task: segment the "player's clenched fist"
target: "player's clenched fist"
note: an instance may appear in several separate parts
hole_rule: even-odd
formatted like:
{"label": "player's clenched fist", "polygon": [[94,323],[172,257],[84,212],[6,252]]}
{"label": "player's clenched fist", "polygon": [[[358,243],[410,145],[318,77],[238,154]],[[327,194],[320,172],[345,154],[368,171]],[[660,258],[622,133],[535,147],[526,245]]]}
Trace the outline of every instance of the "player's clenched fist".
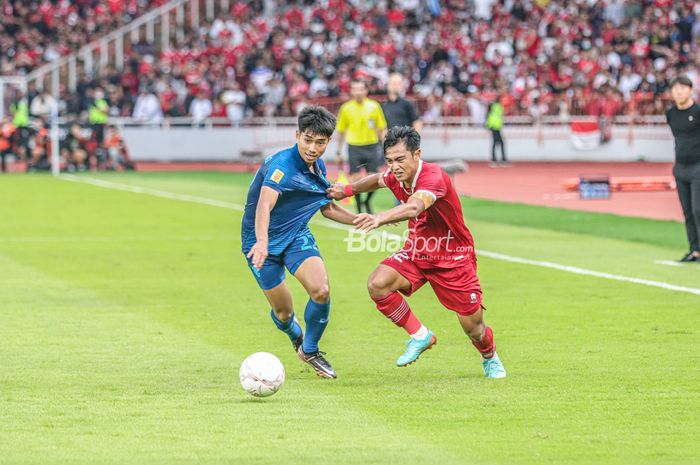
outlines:
{"label": "player's clenched fist", "polygon": [[331,187],[326,190],[328,197],[337,200],[341,200],[347,196],[345,192],[346,188],[346,185],[342,183],[334,183]]}
{"label": "player's clenched fist", "polygon": [[253,246],[248,253],[246,257],[250,258],[254,267],[259,270],[261,269],[268,255],[268,246],[267,242],[261,241],[257,241]]}
{"label": "player's clenched fist", "polygon": [[362,213],[355,216],[354,222],[356,229],[367,232],[372,230],[380,226],[380,220],[378,216],[366,213]]}

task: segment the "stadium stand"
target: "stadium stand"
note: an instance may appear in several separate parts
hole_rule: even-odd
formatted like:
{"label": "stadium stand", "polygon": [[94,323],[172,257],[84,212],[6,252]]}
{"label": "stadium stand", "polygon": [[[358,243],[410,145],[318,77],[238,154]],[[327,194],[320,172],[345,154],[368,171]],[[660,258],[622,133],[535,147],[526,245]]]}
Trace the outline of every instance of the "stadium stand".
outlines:
{"label": "stadium stand", "polygon": [[1,5],[2,19],[0,23],[0,75],[24,74],[43,64],[53,61],[62,56],[77,50],[88,42],[102,36],[131,21],[150,9],[165,3],[165,0],[142,1],[136,0],[76,0],[72,1],[60,0],[4,0]]}
{"label": "stadium stand", "polygon": [[[418,1],[358,2],[331,0],[315,5],[290,1],[260,2],[236,2],[229,11],[191,31],[171,49],[159,52],[153,44],[137,43],[128,53],[128,68],[123,74],[108,66],[95,77],[83,76],[77,95],[64,95],[63,112],[74,116],[87,109],[87,89],[96,85],[107,89],[111,115],[131,115],[142,85],[158,95],[164,116],[189,116],[194,98],[204,96],[212,100],[211,116],[228,116],[233,120],[251,116],[294,115],[301,103],[319,100],[332,107],[347,93],[351,77],[366,78],[372,95],[381,95],[389,72],[396,69],[409,79],[409,92],[424,112],[430,112],[429,98],[441,100],[441,115],[467,116],[505,90],[503,102],[507,115],[616,115],[628,112],[634,103],[636,114],[660,114],[664,101],[653,97],[666,94],[669,77],[685,70],[697,81],[700,4],[690,1],[655,1],[625,2],[618,0],[590,2],[512,0],[504,3],[487,0],[445,2],[445,6],[426,7]],[[7,18],[0,41],[3,45],[2,74],[20,72],[75,49],[88,38],[96,37],[164,2],[110,1],[44,2],[4,2]],[[640,24],[653,24],[649,30]]]}
{"label": "stadium stand", "polygon": [[[416,0],[366,1],[327,0],[323,2],[276,0],[232,2],[230,8],[193,28],[186,22],[171,47],[161,49],[156,41],[140,38],[124,50],[125,66],[122,71],[111,65],[97,66],[93,74],[81,73],[74,93],[62,82],[60,86],[59,113],[68,120],[86,122],[96,93],[104,93],[110,117],[132,117],[149,124],[176,117],[193,117],[195,125],[217,116],[235,125],[253,117],[294,116],[303,105],[314,102],[335,110],[346,97],[353,77],[367,80],[371,94],[381,100],[389,72],[398,71],[408,78],[408,93],[427,123],[446,117],[469,117],[472,124],[480,125],[488,103],[499,97],[508,116],[522,116],[530,123],[548,115],[567,121],[570,116],[585,115],[608,119],[627,114],[644,115],[661,114],[668,96],[668,81],[679,72],[699,83],[700,4],[691,0],[595,1],[493,0],[422,2]],[[80,0],[4,1],[0,41],[0,74],[22,74],[62,56],[167,2],[135,0]],[[41,92],[31,84],[27,96],[31,109]]]}

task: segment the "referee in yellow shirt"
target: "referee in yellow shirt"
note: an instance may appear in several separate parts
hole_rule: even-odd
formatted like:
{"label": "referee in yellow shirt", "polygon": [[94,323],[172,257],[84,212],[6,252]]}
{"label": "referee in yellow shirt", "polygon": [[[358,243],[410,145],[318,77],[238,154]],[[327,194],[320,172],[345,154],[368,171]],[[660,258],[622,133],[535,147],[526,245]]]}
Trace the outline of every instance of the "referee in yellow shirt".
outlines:
{"label": "referee in yellow shirt", "polygon": [[[349,181],[354,182],[360,178],[360,170],[364,167],[368,175],[378,172],[379,167],[383,162],[383,152],[379,144],[386,134],[387,124],[380,104],[374,100],[367,98],[368,93],[366,83],[360,80],[354,80],[351,84],[351,99],[340,107],[338,115],[336,130],[338,137],[337,159],[338,165],[342,163],[341,157],[343,142],[347,139],[348,147],[349,173]],[[355,195],[358,213],[362,213],[363,204],[367,213],[373,213],[369,202],[374,192],[369,192],[363,203],[360,193]]]}

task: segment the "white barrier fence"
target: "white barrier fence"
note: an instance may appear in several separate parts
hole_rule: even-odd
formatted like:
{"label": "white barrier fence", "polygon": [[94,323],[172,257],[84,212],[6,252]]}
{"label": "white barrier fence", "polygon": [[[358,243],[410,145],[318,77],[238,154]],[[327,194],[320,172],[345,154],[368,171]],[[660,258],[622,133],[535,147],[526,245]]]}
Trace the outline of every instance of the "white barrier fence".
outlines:
{"label": "white barrier fence", "polygon": [[[122,132],[134,161],[244,161],[273,153],[294,144],[295,120],[260,120],[254,125],[243,127],[219,127],[214,124],[198,127],[184,126],[175,124],[151,126],[122,125]],[[503,131],[507,155],[512,161],[673,161],[673,139],[667,126],[661,124],[637,126],[617,124],[612,127],[610,140],[591,150],[577,150],[572,143],[570,128],[567,124],[534,126],[516,125],[506,126]],[[456,125],[427,126],[422,133],[422,148],[425,159],[461,159],[469,161],[489,160],[491,145],[491,133],[484,128]],[[326,154],[335,154],[336,146],[333,140]]]}

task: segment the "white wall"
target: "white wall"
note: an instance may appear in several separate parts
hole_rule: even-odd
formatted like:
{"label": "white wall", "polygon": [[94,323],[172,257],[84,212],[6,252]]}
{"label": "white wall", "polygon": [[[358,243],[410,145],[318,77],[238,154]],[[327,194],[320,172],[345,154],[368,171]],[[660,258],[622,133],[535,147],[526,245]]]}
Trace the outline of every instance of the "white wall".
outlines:
{"label": "white wall", "polygon": [[[241,161],[241,151],[259,150],[266,154],[271,154],[293,144],[295,128],[290,126],[270,127],[224,128],[169,128],[127,127],[123,129],[123,135],[135,161]],[[614,127],[612,141],[592,151],[575,150],[569,138],[568,127],[558,127],[543,129],[538,140],[538,130],[531,127],[506,127],[503,132],[508,156],[513,161],[634,161],[641,159],[652,161],[673,161],[673,141],[670,131],[666,126],[642,126],[631,129],[626,126]],[[487,160],[490,156],[490,133],[480,128],[451,127],[447,128],[426,128],[423,133],[422,149],[425,159],[461,158],[468,161]],[[330,159],[335,155],[335,143],[332,142],[325,155]]]}

